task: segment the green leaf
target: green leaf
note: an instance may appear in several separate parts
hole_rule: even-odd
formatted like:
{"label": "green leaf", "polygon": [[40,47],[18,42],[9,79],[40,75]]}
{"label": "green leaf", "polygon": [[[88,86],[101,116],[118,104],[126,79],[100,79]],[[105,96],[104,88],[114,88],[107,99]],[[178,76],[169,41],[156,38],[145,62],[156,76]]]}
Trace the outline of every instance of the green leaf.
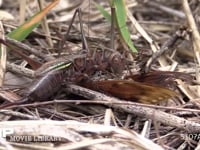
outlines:
{"label": "green leaf", "polygon": [[97,8],[101,13],[107,21],[111,22],[111,15],[107,12],[109,11],[107,11],[100,5],[96,3],[95,4]]}
{"label": "green leaf", "polygon": [[[10,32],[7,36],[15,40],[20,41],[24,40],[33,30],[35,28],[39,25],[42,19],[49,11],[50,10],[58,4],[59,0],[54,0],[53,2],[49,4],[49,5],[39,12],[37,13],[26,21],[25,23],[18,27],[14,30]],[[37,64],[38,63],[33,61],[35,60],[30,60],[30,58],[24,54],[19,51],[21,50],[17,49],[14,45],[11,45],[7,44],[8,47],[14,49],[12,50],[16,50],[12,52],[19,54],[17,55],[19,55],[28,62],[34,69],[35,64]],[[1,48],[0,50],[0,57],[1,55]]]}
{"label": "green leaf", "polygon": [[42,19],[48,12],[50,10],[58,4],[59,0],[55,0],[51,3],[45,8],[30,18],[23,24],[8,34],[7,36],[13,39],[20,41],[24,40],[33,30],[35,28],[39,25]]}
{"label": "green leaf", "polygon": [[[134,46],[131,40],[130,35],[128,28],[126,24],[126,7],[124,1],[125,0],[110,0],[109,3],[110,3],[110,7],[115,7],[115,14],[116,12],[115,18],[118,29],[120,32],[120,34],[125,43],[126,43],[133,52],[137,52],[137,50]],[[107,21],[111,22],[111,15],[100,5],[96,3],[95,4],[97,8],[106,19]]]}
{"label": "green leaf", "polygon": [[126,7],[124,1],[125,0],[113,0],[116,11],[115,10],[116,15],[117,25],[121,35],[123,39],[127,44],[132,51],[133,52],[137,52],[137,51],[133,44],[131,40],[130,35],[128,28],[126,24]]}

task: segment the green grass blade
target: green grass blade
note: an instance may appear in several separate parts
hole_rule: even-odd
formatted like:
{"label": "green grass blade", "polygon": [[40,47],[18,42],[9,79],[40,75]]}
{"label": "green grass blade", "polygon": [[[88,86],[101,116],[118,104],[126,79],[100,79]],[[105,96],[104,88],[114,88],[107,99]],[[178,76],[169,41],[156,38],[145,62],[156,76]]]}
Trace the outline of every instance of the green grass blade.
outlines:
{"label": "green grass blade", "polygon": [[35,28],[39,25],[42,19],[48,12],[50,10],[58,4],[59,0],[55,0],[51,3],[45,8],[39,12],[29,19],[23,24],[8,34],[7,36],[16,40],[21,41],[25,39],[33,30]]}
{"label": "green grass blade", "polygon": [[[133,52],[137,52],[137,50],[134,46],[131,40],[130,35],[128,28],[126,24],[126,8],[125,4],[123,0],[113,0],[108,3],[110,3],[110,7],[115,7],[116,11],[115,10],[116,14],[116,23],[121,36],[124,41],[129,47],[132,51]],[[111,22],[111,15],[100,5],[96,3],[95,4],[97,8],[105,18],[107,21]]]}
{"label": "green grass blade", "polygon": [[101,13],[107,21],[111,22],[111,15],[107,12],[109,11],[107,11],[100,5],[96,3],[95,4],[95,5],[97,8]]}
{"label": "green grass blade", "polygon": [[[59,0],[55,0],[51,3],[45,8],[30,18],[23,24],[14,30],[10,32],[7,36],[18,41],[21,41],[25,39],[33,30],[35,28],[39,25],[42,19],[49,11],[50,10],[58,4]],[[22,54],[20,52],[19,50],[11,45],[6,45],[9,47],[13,47],[13,49],[16,49],[15,54],[16,52],[17,51],[19,55],[21,54],[21,57],[26,60],[28,61],[31,66],[34,66],[34,62],[31,63],[31,59],[30,61],[29,58]],[[0,50],[0,56],[2,55],[1,48]]]}
{"label": "green grass blade", "polygon": [[127,44],[132,51],[133,52],[137,52],[137,51],[133,44],[131,40],[130,35],[128,28],[126,24],[126,7],[124,1],[125,0],[113,0],[116,11],[114,12],[116,12],[116,16],[117,24],[118,28],[123,39]]}

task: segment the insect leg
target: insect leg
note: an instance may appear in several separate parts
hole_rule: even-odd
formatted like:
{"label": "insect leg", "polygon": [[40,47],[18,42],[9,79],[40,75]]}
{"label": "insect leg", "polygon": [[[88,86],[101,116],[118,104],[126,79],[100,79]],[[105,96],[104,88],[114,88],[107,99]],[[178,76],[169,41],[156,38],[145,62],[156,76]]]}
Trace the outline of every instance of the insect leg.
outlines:
{"label": "insect leg", "polygon": [[88,51],[89,51],[88,44],[87,43],[83,29],[83,25],[82,21],[81,17],[82,19],[81,9],[79,8],[77,9],[75,10],[77,11],[75,11],[73,16],[66,34],[65,35],[63,40],[62,40],[60,48],[63,48],[64,44],[64,42],[68,39],[69,33],[72,27],[72,25],[74,22],[74,20],[77,14],[78,14],[79,21],[80,25],[81,34],[82,38],[82,48]]}

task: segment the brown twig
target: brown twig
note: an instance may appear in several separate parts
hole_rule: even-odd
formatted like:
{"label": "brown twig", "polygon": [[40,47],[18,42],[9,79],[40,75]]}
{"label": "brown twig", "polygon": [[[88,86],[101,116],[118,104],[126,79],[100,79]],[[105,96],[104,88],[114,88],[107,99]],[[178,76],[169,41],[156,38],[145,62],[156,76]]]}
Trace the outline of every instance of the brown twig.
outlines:
{"label": "brown twig", "polygon": [[124,111],[129,113],[138,115],[139,116],[144,117],[155,120],[164,124],[168,125],[182,129],[186,130],[187,132],[192,133],[199,132],[200,130],[200,124],[175,116],[171,114],[165,113],[165,112],[150,108],[143,107],[134,105],[129,106],[125,105],[116,105],[112,103],[118,102],[120,101],[119,99],[110,97],[95,91],[90,90],[76,85],[68,85],[67,90],[75,94],[83,96],[92,100],[95,99],[97,99],[108,102],[109,100],[110,104],[104,104],[110,107],[114,107],[115,108],[124,110]]}
{"label": "brown twig", "polygon": [[165,52],[169,50],[169,48],[172,48],[176,43],[179,39],[184,38],[184,36],[185,36],[187,32],[183,29],[181,28],[175,32],[171,37],[171,38],[166,41],[161,47],[159,51],[156,51],[148,61],[147,61],[144,72],[146,73],[149,72],[150,69],[152,64]]}
{"label": "brown twig", "polygon": [[29,53],[34,54],[34,55],[39,57],[47,61],[48,61],[56,59],[52,56],[48,56],[48,57],[43,53],[42,53],[38,50],[25,44],[13,39],[9,38],[10,37],[5,37],[5,41],[0,40],[2,41],[1,42],[5,43],[3,44],[9,43],[6,45],[11,45],[16,49],[24,50],[25,51]]}

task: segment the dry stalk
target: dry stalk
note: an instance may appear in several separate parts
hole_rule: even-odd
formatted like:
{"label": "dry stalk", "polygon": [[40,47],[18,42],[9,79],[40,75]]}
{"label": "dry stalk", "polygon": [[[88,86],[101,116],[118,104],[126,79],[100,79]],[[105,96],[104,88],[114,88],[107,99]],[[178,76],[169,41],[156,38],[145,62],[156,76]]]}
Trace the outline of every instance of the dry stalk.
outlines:
{"label": "dry stalk", "polygon": [[[5,74],[6,70],[7,53],[5,45],[1,44],[0,52],[1,50],[0,56],[1,54],[0,59],[0,86],[4,85],[3,84]],[[0,37],[1,39],[5,39],[4,31],[3,26],[1,20],[0,23]]]}
{"label": "dry stalk", "polygon": [[[187,0],[182,0],[183,9],[184,9],[187,19],[189,26],[192,31],[193,41],[194,52],[196,56],[196,59],[199,65],[200,65],[200,41],[199,43],[200,39],[200,36],[197,26],[195,22],[195,20],[193,16]],[[200,80],[199,78],[199,74],[198,73],[197,80]]]}
{"label": "dry stalk", "polygon": [[94,99],[98,99],[106,102],[110,102],[109,104],[105,103],[107,106],[115,108],[124,110],[126,112],[137,115],[143,117],[149,118],[162,123],[166,125],[172,126],[181,129],[183,129],[190,133],[196,133],[200,131],[200,124],[181,118],[171,114],[166,113],[162,111],[151,108],[148,108],[136,105],[133,102],[133,105],[120,105],[112,104],[117,102],[121,102],[119,99],[104,95],[104,94],[94,91],[75,85],[68,85],[67,90],[78,95],[80,95],[88,98],[92,100]]}
{"label": "dry stalk", "polygon": [[[131,10],[127,9],[127,14],[132,23],[140,34],[143,36],[150,45],[151,48],[154,53],[159,50],[158,43],[157,45],[155,41],[153,41],[153,40],[142,27],[133,16],[130,11]],[[164,56],[161,56],[158,60],[161,66],[163,67],[167,65],[168,64]]]}

